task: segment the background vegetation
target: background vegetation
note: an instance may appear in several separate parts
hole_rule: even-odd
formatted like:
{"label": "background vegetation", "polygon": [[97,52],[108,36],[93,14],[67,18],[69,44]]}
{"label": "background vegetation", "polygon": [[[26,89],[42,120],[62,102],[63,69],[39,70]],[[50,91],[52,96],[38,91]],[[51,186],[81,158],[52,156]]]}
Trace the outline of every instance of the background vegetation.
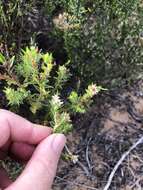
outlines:
{"label": "background vegetation", "polygon": [[[6,1],[0,0],[0,47],[1,51],[8,61],[14,54],[16,62],[18,62],[21,49],[32,44],[37,44],[38,48],[43,52],[47,52],[52,53],[56,65],[63,65],[69,61],[68,68],[70,71],[72,76],[66,85],[66,91],[71,92],[74,88],[80,92],[84,90],[89,84],[94,83],[101,84],[109,88],[131,81],[142,76],[142,69],[143,55],[142,51],[143,11],[142,13],[143,4],[141,0],[129,0],[123,1],[115,0],[111,1],[101,0],[97,1],[91,0],[61,0],[25,1],[27,0]],[[7,71],[2,70],[2,74]],[[55,73],[57,67],[55,67]]]}
{"label": "background vegetation", "polygon": [[[109,172],[122,153],[126,151],[128,146],[136,141],[137,136],[141,136],[143,120],[142,117],[142,98],[142,83],[138,79],[143,77],[143,0],[31,0],[0,0],[0,107],[8,109],[21,115],[32,121],[53,127],[54,132],[59,132],[66,133],[72,129],[72,125],[75,124],[77,128],[69,139],[69,146],[72,152],[81,155],[78,162],[78,155],[74,155],[66,148],[68,155],[64,156],[78,164],[74,167],[70,163],[62,167],[61,174],[64,184],[60,183],[62,188],[72,189],[72,184],[76,186],[78,179],[81,185],[96,183],[97,189],[101,188],[108,179]],[[117,189],[123,184],[129,183],[134,189],[136,184],[140,189],[138,178],[142,179],[142,157],[142,150],[139,150],[138,155],[134,154],[129,158],[135,167],[132,167],[128,161],[118,172],[112,188]],[[124,84],[127,84],[128,89],[122,97],[120,90],[114,90],[105,95],[98,99],[98,103],[84,119],[77,117],[85,113],[93,101],[93,97],[101,90],[117,88]],[[140,112],[136,113],[136,104]],[[138,158],[139,164],[133,159]],[[136,82],[133,87],[134,80]],[[69,180],[66,185],[64,183]],[[76,179],[76,183],[72,182]]]}

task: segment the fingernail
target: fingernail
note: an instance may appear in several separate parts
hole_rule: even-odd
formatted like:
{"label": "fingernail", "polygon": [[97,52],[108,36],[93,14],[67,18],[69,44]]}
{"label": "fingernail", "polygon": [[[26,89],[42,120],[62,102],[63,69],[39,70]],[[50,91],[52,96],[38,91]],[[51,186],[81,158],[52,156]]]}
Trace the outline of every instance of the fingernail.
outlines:
{"label": "fingernail", "polygon": [[66,140],[65,136],[62,134],[55,134],[55,136],[52,143],[52,147],[55,153],[56,152],[58,154],[60,154],[64,147]]}

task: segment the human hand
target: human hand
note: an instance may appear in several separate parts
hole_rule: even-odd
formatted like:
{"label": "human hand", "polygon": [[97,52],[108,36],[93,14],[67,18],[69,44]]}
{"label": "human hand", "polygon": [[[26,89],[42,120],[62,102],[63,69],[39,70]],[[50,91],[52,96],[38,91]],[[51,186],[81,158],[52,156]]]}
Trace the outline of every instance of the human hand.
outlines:
{"label": "human hand", "polygon": [[38,126],[15,114],[5,110],[0,110],[0,160],[3,160],[7,155],[11,156],[17,160],[24,162],[28,161],[27,165],[22,173],[14,183],[8,177],[6,172],[2,167],[0,170],[0,189],[11,190],[50,190],[55,176],[58,162],[61,152],[65,144],[65,139],[64,135],[60,134],[51,134],[51,129],[47,127]]}

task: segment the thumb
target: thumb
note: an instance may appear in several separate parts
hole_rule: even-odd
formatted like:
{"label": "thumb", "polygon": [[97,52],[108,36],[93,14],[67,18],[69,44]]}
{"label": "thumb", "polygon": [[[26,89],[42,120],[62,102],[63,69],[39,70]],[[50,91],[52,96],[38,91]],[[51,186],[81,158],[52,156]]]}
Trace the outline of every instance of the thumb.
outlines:
{"label": "thumb", "polygon": [[36,149],[31,159],[27,165],[23,172],[19,177],[12,185],[7,188],[7,190],[47,190],[51,189],[52,184],[56,173],[58,161],[62,150],[65,144],[65,136],[61,134],[53,134],[41,142]]}

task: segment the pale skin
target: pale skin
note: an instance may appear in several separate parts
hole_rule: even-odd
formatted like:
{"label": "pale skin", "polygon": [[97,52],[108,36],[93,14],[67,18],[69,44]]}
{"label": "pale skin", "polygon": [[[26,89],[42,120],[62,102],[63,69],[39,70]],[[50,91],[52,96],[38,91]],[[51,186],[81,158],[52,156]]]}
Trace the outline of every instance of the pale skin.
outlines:
{"label": "pale skin", "polygon": [[26,166],[22,174],[18,177],[16,181],[10,180],[6,172],[3,168],[0,168],[0,190],[42,190],[50,190],[55,176],[56,175],[57,165],[66,140],[64,135],[60,134],[52,134],[52,130],[50,128],[41,126],[40,125],[36,125],[17,115],[8,111],[4,110],[0,110],[0,160],[4,160],[8,155],[17,160],[21,162],[25,162]]}

